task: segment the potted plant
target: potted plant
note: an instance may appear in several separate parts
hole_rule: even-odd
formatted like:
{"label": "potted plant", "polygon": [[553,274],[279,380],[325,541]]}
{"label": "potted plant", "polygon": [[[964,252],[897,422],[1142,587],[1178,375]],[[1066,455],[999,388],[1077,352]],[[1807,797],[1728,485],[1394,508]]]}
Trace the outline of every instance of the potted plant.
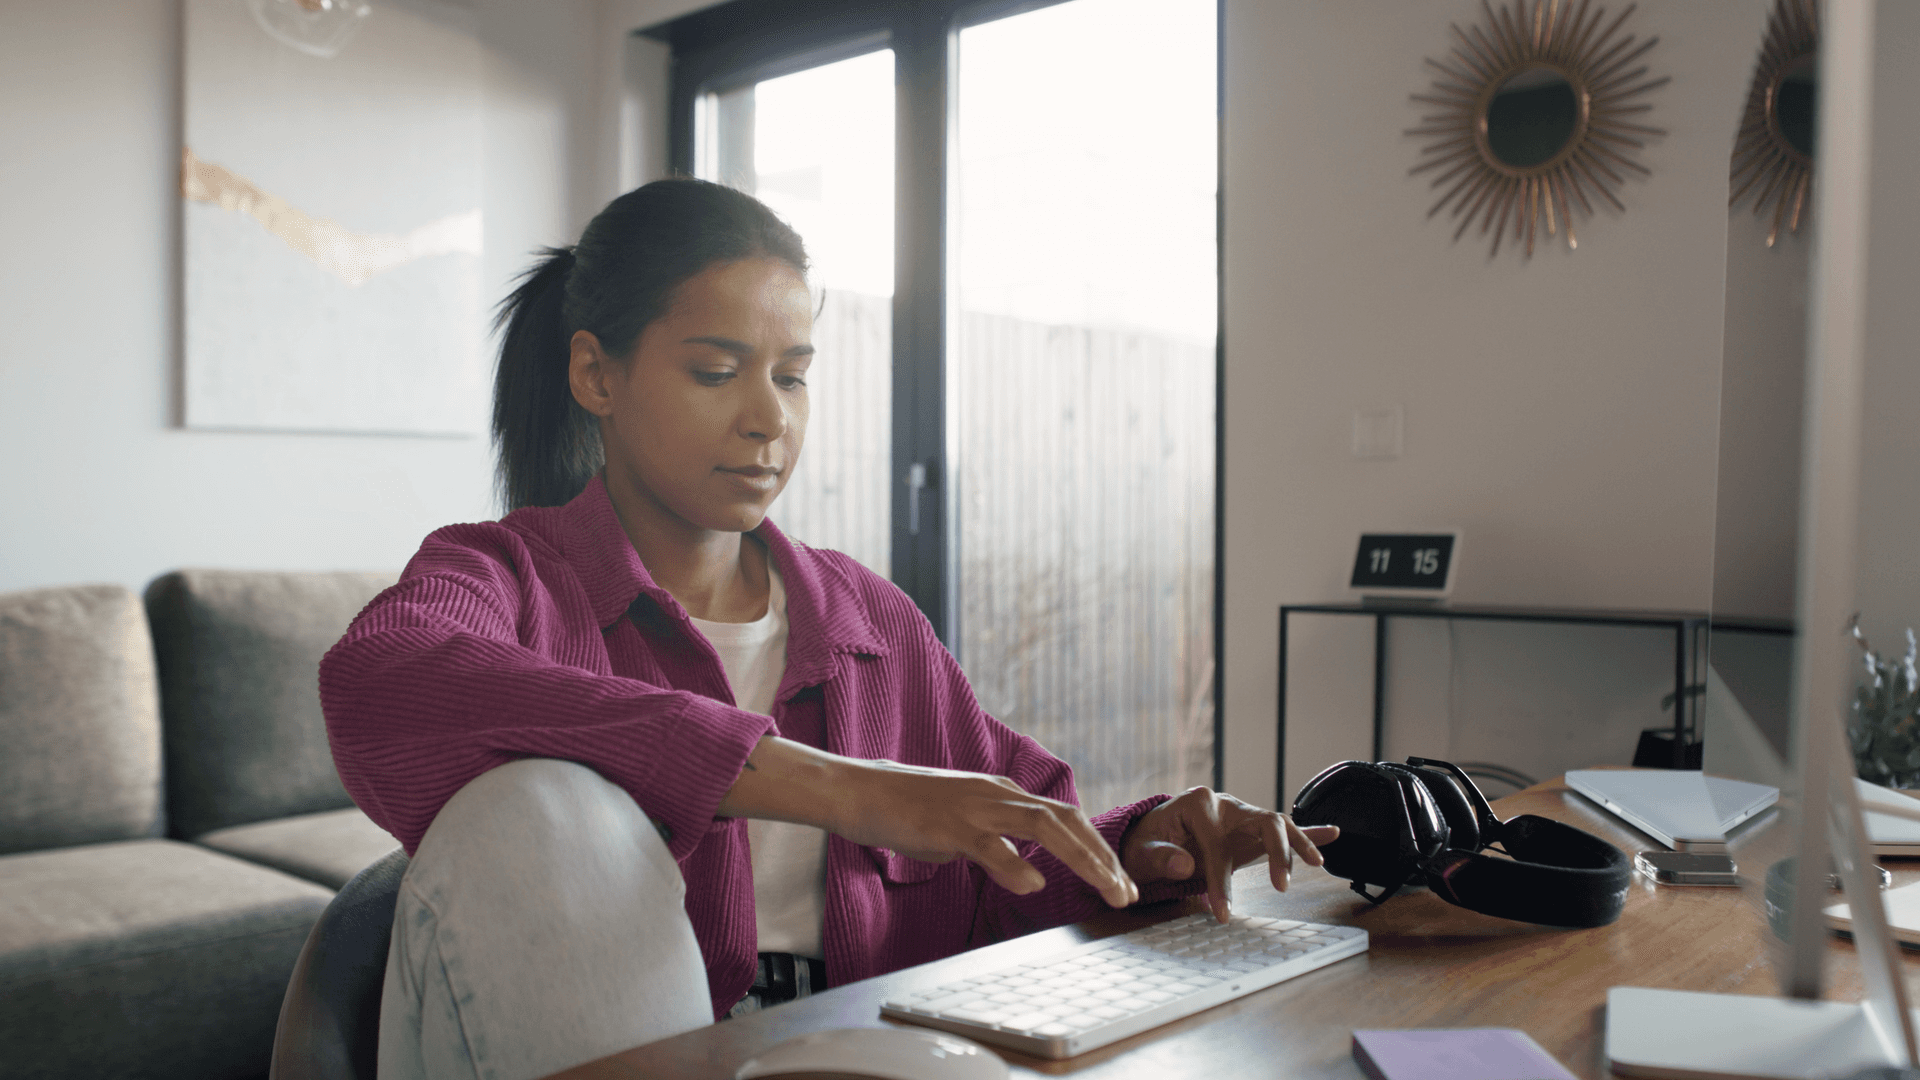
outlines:
{"label": "potted plant", "polygon": [[1920,788],[1920,671],[1915,670],[1920,651],[1913,629],[1906,631],[1907,647],[1904,658],[1896,659],[1876,653],[1864,636],[1856,614],[1849,631],[1862,650],[1867,677],[1857,688],[1848,731],[1858,777],[1891,788]]}

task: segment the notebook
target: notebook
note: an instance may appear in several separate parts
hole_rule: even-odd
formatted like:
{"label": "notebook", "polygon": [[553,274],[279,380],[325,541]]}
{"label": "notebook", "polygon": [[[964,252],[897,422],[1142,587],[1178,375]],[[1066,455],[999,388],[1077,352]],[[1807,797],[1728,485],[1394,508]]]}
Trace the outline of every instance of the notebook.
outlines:
{"label": "notebook", "polygon": [[1575,1076],[1521,1030],[1504,1028],[1472,1029],[1360,1030],[1353,1031],[1353,1057],[1371,1080],[1575,1080]]}
{"label": "notebook", "polygon": [[1725,852],[1727,833],[1774,805],[1779,798],[1779,788],[1704,774],[1696,770],[1635,769],[1573,770],[1566,773],[1567,785],[1672,850]]}

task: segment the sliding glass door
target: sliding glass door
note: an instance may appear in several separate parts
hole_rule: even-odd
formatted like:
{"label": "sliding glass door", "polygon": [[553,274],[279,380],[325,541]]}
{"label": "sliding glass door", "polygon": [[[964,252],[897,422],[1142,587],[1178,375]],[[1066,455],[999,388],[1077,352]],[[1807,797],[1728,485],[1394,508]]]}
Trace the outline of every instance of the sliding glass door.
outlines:
{"label": "sliding glass door", "polygon": [[1157,792],[1211,780],[1216,283],[1216,62],[1213,0],[1075,0],[958,30],[954,109],[951,288],[958,313],[948,363],[953,441],[956,653],[987,710],[1074,763],[1084,804],[1102,807]]}
{"label": "sliding glass door", "polygon": [[891,572],[888,473],[891,440],[893,251],[894,69],[892,49],[880,48],[781,75],[710,86],[697,98],[696,175],[753,193],[793,225],[807,243],[818,307],[813,338],[818,357],[807,378],[812,417],[801,461],[770,514],[778,526],[811,545],[844,551],[884,576]]}
{"label": "sliding glass door", "polygon": [[1213,682],[1217,336],[1217,0],[1098,0],[980,4],[750,1],[713,8],[660,31],[676,47],[676,159],[685,170],[756,193],[801,230],[816,258],[818,360],[809,381],[815,407],[803,462],[772,516],[799,540],[847,551],[907,589],[954,652],[987,710],[1071,762],[1089,810],[1210,780],[1215,776]]}

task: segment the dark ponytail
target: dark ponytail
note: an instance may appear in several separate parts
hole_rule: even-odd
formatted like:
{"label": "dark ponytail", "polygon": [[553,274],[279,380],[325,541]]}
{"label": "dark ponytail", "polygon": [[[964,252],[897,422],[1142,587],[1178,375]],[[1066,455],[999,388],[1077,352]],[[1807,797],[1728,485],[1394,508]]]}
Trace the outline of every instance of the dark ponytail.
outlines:
{"label": "dark ponytail", "polygon": [[579,329],[594,333],[609,357],[629,358],[644,327],[665,312],[679,286],[711,265],[752,257],[779,258],[804,275],[808,260],[800,237],[760,201],[730,188],[690,178],[651,182],[614,200],[590,222],[573,249],[545,248],[500,307],[494,325],[504,330],[495,383],[493,426],[500,494],[506,509],[564,504],[578,494],[605,462],[597,420],[574,401],[569,381],[570,340]]}

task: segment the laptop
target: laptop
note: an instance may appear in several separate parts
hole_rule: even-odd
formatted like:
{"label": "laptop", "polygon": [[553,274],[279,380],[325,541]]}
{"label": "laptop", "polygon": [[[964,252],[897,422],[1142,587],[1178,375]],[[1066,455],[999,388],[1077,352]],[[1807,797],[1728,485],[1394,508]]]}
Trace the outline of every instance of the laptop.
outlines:
{"label": "laptop", "polygon": [[1667,847],[1684,851],[1725,852],[1728,833],[1774,805],[1779,799],[1779,788],[1684,770],[1646,769],[1572,770],[1565,775],[1568,786]]}
{"label": "laptop", "polygon": [[1907,813],[1920,812],[1920,799],[1855,778],[1873,854],[1877,856],[1920,857],[1920,822],[1907,817],[1875,812],[1877,807],[1904,808]]}

